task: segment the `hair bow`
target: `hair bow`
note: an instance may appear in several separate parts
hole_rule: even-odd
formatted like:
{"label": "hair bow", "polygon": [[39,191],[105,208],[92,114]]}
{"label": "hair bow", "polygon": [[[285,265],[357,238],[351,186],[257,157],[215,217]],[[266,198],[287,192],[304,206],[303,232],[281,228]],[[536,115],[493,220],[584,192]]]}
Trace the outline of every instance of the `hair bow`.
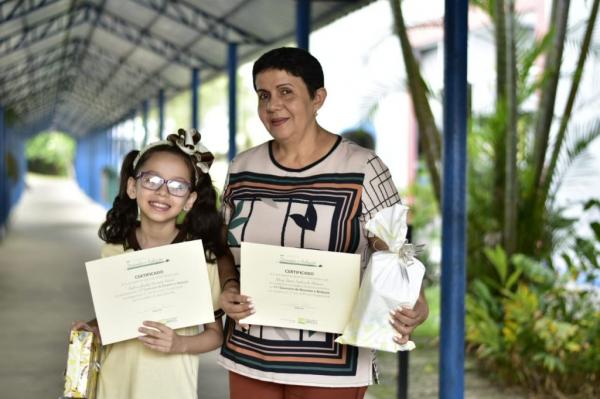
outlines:
{"label": "hair bow", "polygon": [[200,142],[201,134],[195,129],[186,130],[184,129],[178,129],[177,133],[168,135],[166,139],[154,142],[143,148],[136,157],[133,162],[133,167],[136,167],[143,154],[152,148],[162,145],[177,146],[183,152],[191,157],[196,171],[196,183],[199,181],[200,173],[207,174],[214,159],[214,155]]}
{"label": "hair bow", "polygon": [[176,145],[183,152],[189,155],[194,161],[195,166],[203,173],[208,173],[214,159],[214,155],[201,143],[201,135],[197,130],[192,128],[191,130],[179,129],[178,130],[177,134],[170,134],[167,138],[167,140]]}

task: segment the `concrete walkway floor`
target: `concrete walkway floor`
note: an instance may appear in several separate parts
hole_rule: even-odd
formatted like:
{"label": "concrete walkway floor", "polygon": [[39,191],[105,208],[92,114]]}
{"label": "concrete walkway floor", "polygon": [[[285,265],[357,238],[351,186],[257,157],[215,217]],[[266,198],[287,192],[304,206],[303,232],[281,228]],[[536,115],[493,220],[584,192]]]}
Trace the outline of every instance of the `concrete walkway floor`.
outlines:
{"label": "concrete walkway floor", "polygon": [[[99,257],[101,242],[97,235],[97,230],[105,215],[105,210],[84,195],[73,180],[29,176],[27,189],[18,205],[13,209],[7,234],[0,243],[0,398],[30,399],[37,398],[58,398],[62,392],[69,328],[72,321],[78,319],[91,319],[94,314],[85,271],[84,262]],[[199,397],[209,399],[228,398],[227,373],[215,363],[216,352],[202,355],[199,377]]]}

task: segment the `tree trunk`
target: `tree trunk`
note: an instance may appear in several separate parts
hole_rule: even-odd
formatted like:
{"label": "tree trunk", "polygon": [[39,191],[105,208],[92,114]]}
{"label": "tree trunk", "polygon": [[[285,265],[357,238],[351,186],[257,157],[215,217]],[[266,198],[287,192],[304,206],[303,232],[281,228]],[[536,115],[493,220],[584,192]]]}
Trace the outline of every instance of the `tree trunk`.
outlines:
{"label": "tree trunk", "polygon": [[539,193],[541,178],[545,161],[545,156],[547,151],[556,98],[556,93],[559,79],[562,56],[566,34],[570,0],[555,0],[553,3],[552,15],[550,23],[555,31],[552,48],[551,48],[545,61],[545,69],[549,73],[547,81],[542,88],[538,117],[534,138],[534,151],[533,155],[534,177],[532,184],[533,204],[536,204],[536,198]]}
{"label": "tree trunk", "polygon": [[517,207],[519,194],[517,188],[517,167],[516,163],[517,143],[517,124],[518,110],[516,80],[517,82],[516,58],[514,0],[508,0],[506,4],[506,48],[506,96],[508,115],[508,122],[506,126],[505,147],[505,179],[504,202],[504,227],[503,236],[506,253],[509,258],[515,252],[517,239]]}
{"label": "tree trunk", "polygon": [[434,193],[439,207],[441,203],[441,180],[440,173],[441,151],[441,135],[437,127],[428,101],[426,88],[408,38],[406,27],[404,21],[400,4],[400,0],[390,0],[394,20],[395,30],[401,45],[407,77],[408,84],[414,106],[414,110],[417,120],[419,128],[419,139],[422,140],[426,163],[429,172]]}

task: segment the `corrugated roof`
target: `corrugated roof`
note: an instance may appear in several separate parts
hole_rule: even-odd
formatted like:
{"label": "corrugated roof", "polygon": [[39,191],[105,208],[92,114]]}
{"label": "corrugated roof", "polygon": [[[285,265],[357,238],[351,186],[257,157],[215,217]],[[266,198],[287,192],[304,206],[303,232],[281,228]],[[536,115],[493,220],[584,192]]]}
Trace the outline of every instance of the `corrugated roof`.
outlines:
{"label": "corrugated roof", "polygon": [[[0,2],[0,102],[23,128],[38,130],[53,128],[81,136],[121,120],[138,108],[144,99],[154,98],[162,87],[167,97],[190,87],[191,69],[198,66],[202,82],[226,71],[228,42],[238,43],[239,60],[246,60],[265,49],[293,39],[295,34],[296,0],[85,0],[13,0]],[[313,0],[311,12],[312,29],[315,29],[373,0]]]}

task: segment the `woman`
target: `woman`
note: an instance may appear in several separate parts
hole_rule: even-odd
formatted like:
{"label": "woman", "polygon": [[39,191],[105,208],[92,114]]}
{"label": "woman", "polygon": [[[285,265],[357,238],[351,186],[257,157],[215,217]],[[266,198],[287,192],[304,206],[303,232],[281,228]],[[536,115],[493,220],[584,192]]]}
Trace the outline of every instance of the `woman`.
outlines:
{"label": "woman", "polygon": [[[239,267],[240,243],[244,241],[266,244],[360,254],[363,269],[372,251],[385,249],[383,241],[375,239],[365,228],[365,223],[379,211],[401,201],[388,169],[374,153],[326,130],[317,123],[316,116],[327,96],[322,69],[318,60],[304,50],[296,48],[278,48],[263,54],[253,65],[253,80],[258,99],[258,116],[274,139],[240,154],[231,163],[223,198],[223,213],[228,229],[228,243]],[[362,398],[374,375],[374,356],[371,350],[334,343],[335,334],[272,327],[239,325],[237,321],[255,312],[250,298],[239,293],[239,281],[230,279],[224,282],[221,304],[228,316],[219,363],[230,371],[230,393],[232,399],[245,398]],[[397,343],[405,343],[414,328],[428,317],[428,306],[422,293],[414,309],[395,310],[391,313],[390,322],[398,332]]]}

